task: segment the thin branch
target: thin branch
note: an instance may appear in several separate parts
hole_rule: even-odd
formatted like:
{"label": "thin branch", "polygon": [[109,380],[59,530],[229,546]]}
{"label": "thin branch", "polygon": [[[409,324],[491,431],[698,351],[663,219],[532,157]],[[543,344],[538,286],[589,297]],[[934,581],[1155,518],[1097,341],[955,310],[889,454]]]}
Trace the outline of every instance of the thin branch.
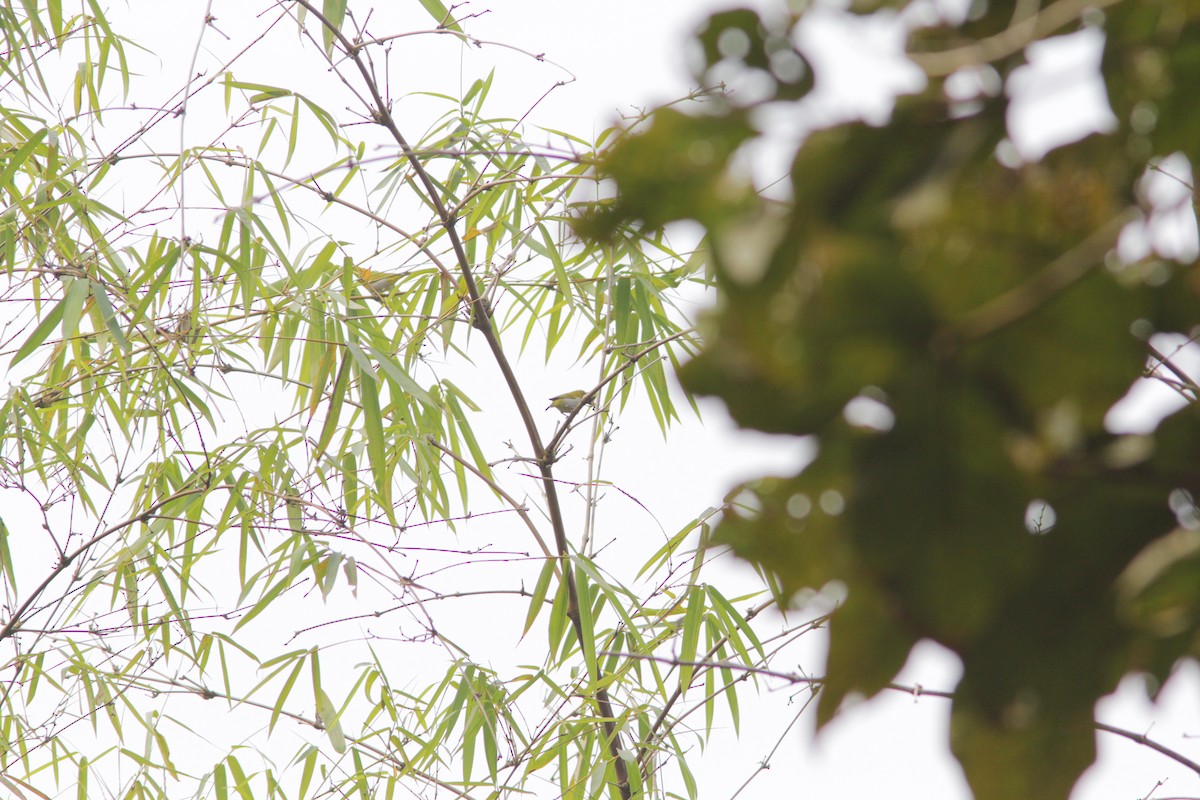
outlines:
{"label": "thin branch", "polygon": [[533,593],[523,589],[503,589],[468,591],[464,591],[449,593],[438,593],[428,599],[419,599],[401,603],[392,607],[361,614],[342,617],[335,620],[328,620],[298,629],[287,640],[285,644],[289,644],[301,635],[323,628],[355,621],[377,619],[391,613],[434,601],[484,596],[507,595],[515,595],[520,597],[533,598]]}
{"label": "thin branch", "polygon": [[188,118],[187,112],[191,95],[191,88],[196,72],[196,64],[204,39],[204,35],[212,18],[212,0],[207,1],[204,11],[204,21],[192,52],[179,111],[179,147],[181,155],[179,165],[179,202],[180,242],[185,251],[181,256],[181,262],[186,256],[188,238],[186,223],[186,175],[187,171],[184,153],[186,153],[186,129]]}
{"label": "thin branch", "polygon": [[782,732],[766,757],[762,759],[758,767],[729,798],[735,800],[750,784],[756,777],[764,771],[770,769],[772,759],[792,729],[817,695],[813,692],[805,701]]}
{"label": "thin branch", "polygon": [[613,370],[583,396],[580,403],[566,415],[547,446],[547,453],[551,455],[556,454],[566,436],[572,428],[572,422],[579,413],[595,399],[606,385],[620,377],[629,366],[635,363],[648,354],[676,340],[694,332],[694,328],[689,327],[664,338],[655,341],[640,350],[626,356],[626,363]]}
{"label": "thin branch", "polygon": [[[705,659],[690,661],[646,654],[624,653],[604,653],[605,656],[613,656],[653,661],[674,666],[690,666],[702,669],[725,669],[776,678],[795,684],[821,685],[826,681],[825,677],[806,676],[795,672],[784,672],[732,662],[724,662]],[[910,694],[916,697],[929,696],[951,699],[955,696],[952,692],[926,689],[919,684],[911,686],[889,682],[885,688]]]}
{"label": "thin branch", "polygon": [[[176,690],[199,696],[207,700],[221,699],[240,706],[247,706],[272,712],[318,731],[324,734],[326,727],[320,720],[282,709],[270,704],[218,691],[201,684],[186,685],[177,680],[142,676],[139,680],[150,684],[161,683],[172,687]],[[453,784],[441,780],[430,774],[414,768],[411,764],[398,762],[392,753],[376,746],[364,738],[357,738],[349,734],[344,733],[345,738],[356,746],[372,753],[384,761],[392,763],[404,772],[415,776],[449,792],[454,796],[466,800],[472,800],[472,796]],[[159,688],[154,690],[161,694],[171,691]]]}
{"label": "thin branch", "polygon": [[[657,734],[664,724],[670,711],[682,696],[686,687],[678,686],[658,714],[644,737],[644,743],[638,758],[639,767],[644,770],[652,751],[644,744],[651,741]],[[760,613],[775,604],[772,600],[751,609],[745,616],[745,620],[749,622]],[[706,655],[706,659],[711,658],[728,642],[729,637],[727,633],[714,643]],[[658,657],[633,655],[629,657],[658,661]]]}

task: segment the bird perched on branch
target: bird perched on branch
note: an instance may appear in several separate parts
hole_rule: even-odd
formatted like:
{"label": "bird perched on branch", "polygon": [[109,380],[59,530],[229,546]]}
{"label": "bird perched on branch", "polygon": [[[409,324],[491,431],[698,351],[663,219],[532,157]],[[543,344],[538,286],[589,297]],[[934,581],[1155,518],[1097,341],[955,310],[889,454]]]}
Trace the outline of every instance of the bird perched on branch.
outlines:
{"label": "bird perched on branch", "polygon": [[[565,415],[569,414],[578,408],[587,392],[583,390],[575,390],[550,398],[551,402],[547,409],[551,408],[555,408]],[[587,400],[588,405],[595,406],[594,397]]]}
{"label": "bird perched on branch", "polygon": [[397,282],[407,276],[403,273],[391,273],[379,272],[366,268],[357,268],[355,271],[362,282],[371,294],[380,297],[389,293],[394,289]]}

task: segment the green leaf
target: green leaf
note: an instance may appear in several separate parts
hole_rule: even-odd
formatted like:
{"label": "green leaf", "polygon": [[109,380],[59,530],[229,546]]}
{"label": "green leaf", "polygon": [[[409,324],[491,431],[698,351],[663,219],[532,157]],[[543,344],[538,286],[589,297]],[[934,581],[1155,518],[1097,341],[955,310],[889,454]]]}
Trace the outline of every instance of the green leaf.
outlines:
{"label": "green leaf", "polygon": [[387,456],[387,443],[384,432],[384,423],[379,400],[377,378],[373,371],[358,369],[360,394],[364,416],[364,431],[369,463],[371,467],[374,480],[374,490],[380,504],[386,509],[391,508],[391,471]]}
{"label": "green leaf", "polygon": [[737,113],[721,116],[689,116],[671,108],[662,108],[654,113],[650,127],[643,132],[625,136],[604,155],[600,168],[620,183],[622,191],[613,205],[593,209],[577,223],[577,230],[585,236],[602,239],[610,239],[621,225],[636,219],[652,230],[679,219],[695,219],[703,223],[715,223],[725,215],[748,210],[751,194],[748,187],[740,188],[725,172],[724,163],[755,133],[747,118]]}
{"label": "green leaf", "polygon": [[762,643],[744,615],[737,611],[716,586],[706,584],[705,588],[710,606],[722,619],[724,628],[739,650],[739,653],[748,664],[752,660],[749,653],[741,646],[738,634],[742,634],[749,638],[756,651],[758,658],[764,661],[768,659]]}
{"label": "green leaf", "polygon": [[[577,594],[579,606],[578,610],[580,621],[581,636],[580,647],[584,657],[588,676],[594,681],[599,674],[597,660],[595,633],[595,621],[592,614],[592,595],[586,571],[581,569],[575,569],[573,573],[577,587]],[[574,561],[579,561],[578,556]]]}
{"label": "green leaf", "polygon": [[316,688],[315,693],[317,710],[320,717],[325,726],[327,736],[333,749],[340,754],[346,752],[346,740],[340,724],[336,707],[322,689]]}
{"label": "green leaf", "polygon": [[394,381],[406,392],[428,408],[435,409],[439,408],[439,404],[396,363],[396,357],[385,353],[368,344],[367,349],[375,359],[383,373]]}
{"label": "green leaf", "polygon": [[234,787],[240,797],[244,800],[254,800],[254,794],[248,778],[238,759],[232,754],[224,759],[234,779]]}
{"label": "green leaf", "polygon": [[699,637],[702,625],[703,614],[706,607],[706,596],[703,586],[691,586],[688,591],[686,610],[681,626],[682,638],[679,657],[681,663],[679,685],[681,693],[685,693],[690,686],[695,668],[694,663],[697,657]]}
{"label": "green leaf", "polygon": [[[528,633],[544,605],[550,583],[556,572],[557,563],[555,559],[547,558],[544,563],[530,600],[529,607],[522,632],[522,638]],[[6,541],[4,537],[5,530],[0,526],[0,547],[7,548]]]}
{"label": "green leaf", "polygon": [[10,363],[10,367],[14,366],[22,361],[36,350],[62,322],[69,298],[65,298],[56,304],[41,320],[14,355]]}
{"label": "green leaf", "polygon": [[335,433],[339,427],[342,407],[349,385],[352,356],[347,352],[342,358],[330,395],[330,399],[325,411],[325,420],[318,438],[313,461],[319,461],[327,449]]}
{"label": "green leaf", "polygon": [[340,32],[345,18],[347,6],[347,0],[323,0],[322,9],[325,22],[322,26],[322,40],[327,54],[333,54],[333,45],[336,39],[336,34]]}
{"label": "green leaf", "polygon": [[87,757],[83,756],[79,760],[77,771],[77,800],[87,800],[88,796],[89,762]]}
{"label": "green leaf", "polygon": [[817,725],[822,727],[831,720],[847,694],[852,691],[860,691],[870,697],[886,687],[903,666],[916,639],[905,631],[902,621],[896,618],[885,599],[865,585],[852,585],[849,589],[847,599],[835,613],[830,623],[830,648],[826,669],[826,676],[818,700]]}
{"label": "green leaf", "polygon": [[298,797],[306,797],[308,788],[311,783],[314,774],[318,756],[320,752],[315,746],[311,746],[306,749],[305,756],[301,760],[303,767],[298,792]]}
{"label": "green leaf", "polygon": [[304,658],[297,658],[292,670],[282,686],[273,706],[271,715],[268,727],[268,731],[273,731],[275,725],[283,708],[283,706],[303,668],[304,664]]}
{"label": "green leaf", "polygon": [[335,751],[340,754],[346,752],[346,742],[340,723],[338,711],[322,687],[318,651],[316,647],[310,651],[310,661],[313,690],[318,716]]}
{"label": "green leaf", "polygon": [[272,605],[275,600],[286,590],[291,587],[290,580],[285,578],[278,581],[267,591],[263,594],[251,609],[242,616],[234,627],[234,632],[240,629]]}
{"label": "green leaf", "polygon": [[995,719],[962,702],[956,702],[951,720],[951,742],[955,756],[959,759],[977,800],[1008,800],[1012,798],[1054,798],[1067,797],[1078,775],[1093,762],[1095,754],[1095,725],[1090,707],[1064,717],[1038,712],[1036,699],[1029,697],[1009,710],[1009,720]]}
{"label": "green leaf", "polygon": [[113,337],[121,351],[127,354],[130,350],[130,345],[124,333],[106,289],[101,283],[93,281],[90,283],[92,295],[95,299],[95,303],[105,327]]}
{"label": "green leaf", "polygon": [[569,626],[569,621],[567,615],[568,595],[567,586],[565,579],[560,579],[557,584],[556,593],[547,626],[548,642],[548,649],[552,662],[557,663],[556,659],[560,657],[560,650],[565,649],[564,636]]}
{"label": "green leaf", "polygon": [[[16,592],[18,587],[15,575],[15,571],[9,541],[9,530],[4,520],[0,517],[0,571],[4,576],[6,584],[12,592]],[[30,695],[35,690],[31,688]]]}

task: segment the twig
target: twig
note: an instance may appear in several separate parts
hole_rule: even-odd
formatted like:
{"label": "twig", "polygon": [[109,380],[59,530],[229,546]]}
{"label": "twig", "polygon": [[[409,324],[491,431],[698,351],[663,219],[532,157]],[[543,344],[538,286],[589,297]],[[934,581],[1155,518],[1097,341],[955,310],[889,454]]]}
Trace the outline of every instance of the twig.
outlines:
{"label": "twig", "polygon": [[760,773],[770,768],[772,759],[790,732],[816,696],[815,692],[809,696],[801,706],[787,726],[786,726],[769,752],[761,761],[758,767],[729,798],[735,800],[750,784]]}
{"label": "twig", "polygon": [[[821,685],[826,681],[825,677],[806,676],[793,672],[784,672],[732,662],[705,660],[690,661],[646,654],[626,653],[604,653],[603,655],[654,661],[674,666],[690,666],[705,669],[727,669],[776,678],[795,684]],[[952,692],[926,689],[919,684],[911,686],[889,682],[885,688],[910,694],[916,697],[929,696],[951,699],[955,696]]]}
{"label": "twig", "polygon": [[573,427],[571,423],[584,407],[590,404],[607,384],[618,378],[630,364],[634,364],[646,355],[664,346],[670,342],[688,335],[694,332],[694,328],[686,328],[669,336],[653,342],[635,353],[626,356],[626,363],[611,372],[583,396],[579,404],[570,412],[566,416],[547,446],[547,453],[554,454],[561,445],[563,440]]}
{"label": "twig", "polygon": [[1165,746],[1148,738],[1145,734],[1137,733],[1098,722],[1094,724],[1098,730],[1124,737],[1158,752],[1172,759],[1200,775],[1200,764]]}

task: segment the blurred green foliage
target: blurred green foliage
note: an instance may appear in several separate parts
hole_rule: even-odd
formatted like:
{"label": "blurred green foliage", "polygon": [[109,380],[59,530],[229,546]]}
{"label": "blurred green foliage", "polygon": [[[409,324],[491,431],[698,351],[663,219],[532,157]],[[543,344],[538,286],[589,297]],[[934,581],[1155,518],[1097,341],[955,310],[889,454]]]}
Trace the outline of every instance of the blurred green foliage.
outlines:
{"label": "blurred green foliage", "polygon": [[759,107],[797,100],[812,84],[770,75],[803,12],[766,21],[747,9],[721,13],[697,37],[705,60],[697,79],[755,70],[773,80],[774,91],[750,103],[724,97],[691,117],[674,108],[659,111],[647,129],[618,141],[599,166],[620,188],[615,201],[580,224],[585,233],[603,238],[632,220],[653,229],[675,219],[697,219],[706,229],[719,296],[703,352],[682,370],[688,389],[722,398],[740,424],[759,430],[816,437],[820,455],[798,475],[767,478],[743,488],[750,501],[726,515],[715,535],[776,576],[783,597],[839,582],[846,594],[831,623],[831,648],[818,722],[828,722],[849,692],[876,693],[891,681],[918,640],[932,638],[959,654],[965,671],[954,697],[952,745],[978,798],[1062,798],[1094,757],[1093,705],[1128,672],[1145,671],[1160,685],[1180,658],[1197,656],[1200,628],[1200,557],[1193,492],[1200,488],[1200,421],[1194,403],[1164,420],[1150,438],[1106,431],[1106,413],[1147,368],[1148,338],[1159,331],[1193,335],[1199,314],[1200,272],[1154,255],[1126,264],[1115,253],[1121,230],[1151,214],[1140,180],[1176,152],[1196,164],[1200,129],[1200,4],[1178,0],[1112,3],[1101,12],[1063,1],[1041,4],[976,2],[968,21],[913,31],[909,44],[919,65],[958,59],[957,68],[989,71],[1002,86],[1033,42],[1094,27],[1106,35],[1102,67],[1116,129],[1058,148],[1033,164],[997,157],[1007,144],[1005,92],[982,94],[968,105],[948,99],[936,69],[922,94],[902,98],[882,128],[850,123],[814,134],[795,152],[787,202],[757,199],[737,163],[738,149],[755,138]]}

